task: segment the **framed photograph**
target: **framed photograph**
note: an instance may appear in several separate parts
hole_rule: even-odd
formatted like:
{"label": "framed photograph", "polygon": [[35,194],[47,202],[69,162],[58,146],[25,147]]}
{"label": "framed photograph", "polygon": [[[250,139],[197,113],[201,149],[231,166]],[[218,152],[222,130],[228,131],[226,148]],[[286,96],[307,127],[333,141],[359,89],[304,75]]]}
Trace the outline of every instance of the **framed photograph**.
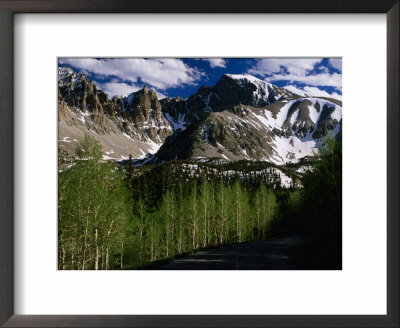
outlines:
{"label": "framed photograph", "polygon": [[0,321],[3,326],[174,326],[183,327],[214,326],[316,327],[343,326],[399,327],[398,255],[399,83],[399,1],[340,2],[332,1],[302,3],[294,0],[282,1],[213,3],[97,1],[82,3],[63,1],[0,1],[1,35],[1,126],[1,233]]}

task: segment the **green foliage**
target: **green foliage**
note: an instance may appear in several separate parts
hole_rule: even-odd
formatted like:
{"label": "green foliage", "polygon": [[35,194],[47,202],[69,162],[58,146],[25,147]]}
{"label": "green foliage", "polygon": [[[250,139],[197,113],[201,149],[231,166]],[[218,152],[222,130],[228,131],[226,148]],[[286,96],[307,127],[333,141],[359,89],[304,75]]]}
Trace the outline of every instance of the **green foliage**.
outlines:
{"label": "green foliage", "polygon": [[59,269],[109,269],[121,266],[123,246],[127,239],[125,229],[129,223],[130,209],[129,201],[130,194],[126,184],[124,174],[116,169],[112,164],[101,162],[101,146],[92,138],[87,135],[78,149],[77,154],[78,159],[70,169],[60,172],[58,177],[59,193],[58,223],[59,241],[59,258],[58,265]]}
{"label": "green foliage", "polygon": [[[232,243],[267,239],[267,233],[270,229],[270,225],[277,216],[278,203],[274,193],[263,184],[260,188],[259,194],[263,197],[260,203],[262,221],[257,223],[253,206],[247,190],[244,189],[238,180],[231,186],[222,180],[216,182],[203,178],[198,184],[196,180],[189,187],[179,183],[175,189],[168,188],[164,193],[156,208],[146,207],[142,199],[134,199],[134,217],[131,237],[135,245],[140,245],[141,255],[132,259],[132,254],[125,256],[130,258],[131,267],[137,267],[146,263],[170,258],[178,254],[189,253],[197,249]],[[258,230],[264,232],[258,234]]]}
{"label": "green foliage", "polygon": [[268,232],[271,228],[272,222],[277,216],[278,212],[277,200],[275,195],[272,191],[268,189],[263,185],[257,192],[255,196],[255,204],[257,220],[257,230],[259,238],[266,239]]}
{"label": "green foliage", "polygon": [[[234,243],[269,239],[277,228],[283,231],[293,230],[307,236],[324,247],[336,247],[341,242],[341,146],[330,135],[323,141],[320,153],[314,161],[309,160],[306,164],[312,168],[301,177],[303,188],[293,185],[290,189],[280,188],[280,180],[273,165],[262,163],[237,162],[219,165],[169,162],[159,165],[151,165],[138,168],[132,166],[130,161],[127,168],[102,161],[101,147],[91,136],[87,136],[77,149],[76,159],[70,160],[63,153],[60,157],[60,167],[66,168],[59,171],[59,269],[105,269],[136,268],[152,262],[172,258],[178,254],[190,253],[197,249]],[[292,167],[282,168],[289,173]],[[237,174],[223,174],[228,170]]]}
{"label": "green foliage", "polygon": [[[181,183],[184,194],[190,193],[194,183],[201,185],[203,179],[213,183],[213,185],[222,180],[224,184],[231,186],[243,175],[240,180],[244,188],[252,195],[263,183],[269,189],[276,191],[282,190],[280,176],[276,171],[276,166],[270,163],[264,162],[257,162],[241,161],[229,163],[223,163],[219,164],[183,161],[170,161],[162,164],[137,167],[128,166],[127,173],[130,186],[135,197],[141,197],[146,203],[147,208],[154,210],[162,199],[163,195],[167,189],[176,190]],[[285,172],[288,176],[292,176],[294,170],[281,167],[279,169]]]}
{"label": "green foliage", "polygon": [[285,224],[295,230],[308,237],[310,241],[317,248],[326,250],[326,256],[335,257],[339,263],[341,256],[342,230],[342,152],[341,143],[337,141],[332,134],[328,134],[326,138],[322,141],[320,152],[311,166],[311,169],[305,173],[302,179],[303,188],[292,192],[289,195],[287,203]]}
{"label": "green foliage", "polygon": [[102,152],[101,145],[92,137],[88,134],[85,134],[84,139],[78,146],[76,150],[77,158],[79,160],[85,160],[87,161],[89,165],[97,165],[102,157]]}
{"label": "green foliage", "polygon": [[296,190],[294,191],[289,193],[287,205],[288,205],[288,209],[289,215],[294,216],[298,214],[302,204],[303,199],[302,198],[303,194],[302,190]]}

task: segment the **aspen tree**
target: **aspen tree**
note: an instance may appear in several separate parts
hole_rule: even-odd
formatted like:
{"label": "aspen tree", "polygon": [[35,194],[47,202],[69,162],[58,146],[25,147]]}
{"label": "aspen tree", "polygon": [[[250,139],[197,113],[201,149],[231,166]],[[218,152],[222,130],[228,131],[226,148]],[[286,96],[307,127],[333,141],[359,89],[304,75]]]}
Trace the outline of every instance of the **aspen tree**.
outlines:
{"label": "aspen tree", "polygon": [[202,246],[205,247],[208,245],[208,237],[209,233],[208,224],[208,217],[210,214],[210,200],[211,192],[209,184],[207,180],[203,178],[201,186],[201,196],[200,201],[202,208],[201,213],[202,211],[202,218],[203,224],[202,228],[203,236],[203,241]]}
{"label": "aspen tree", "polygon": [[[119,243],[124,237],[123,224],[128,218],[129,207],[125,201],[128,192],[123,173],[116,171],[112,164],[101,162],[101,146],[91,137],[87,135],[78,148],[75,163],[72,167],[59,173],[59,189],[62,195],[59,199],[59,215],[58,219],[59,229],[59,240],[61,252],[59,268],[66,269],[77,269],[81,270],[90,269],[98,270],[105,263],[105,267],[109,269],[111,256],[120,252]],[[106,253],[106,258],[103,262],[103,248]]]}
{"label": "aspen tree", "polygon": [[193,184],[190,199],[191,211],[192,231],[192,249],[197,249],[198,245],[198,206],[197,201],[198,203],[197,186],[197,181],[195,180]]}

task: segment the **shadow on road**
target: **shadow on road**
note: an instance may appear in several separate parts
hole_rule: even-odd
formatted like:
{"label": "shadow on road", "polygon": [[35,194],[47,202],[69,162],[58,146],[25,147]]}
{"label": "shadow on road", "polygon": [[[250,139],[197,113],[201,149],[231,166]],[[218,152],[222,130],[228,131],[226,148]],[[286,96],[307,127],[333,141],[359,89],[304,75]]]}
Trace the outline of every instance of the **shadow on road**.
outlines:
{"label": "shadow on road", "polygon": [[162,270],[296,270],[301,269],[285,254],[288,249],[296,246],[304,244],[305,240],[301,237],[288,237],[280,239],[267,241],[246,243],[225,246],[209,250],[199,252],[173,261],[155,269]]}

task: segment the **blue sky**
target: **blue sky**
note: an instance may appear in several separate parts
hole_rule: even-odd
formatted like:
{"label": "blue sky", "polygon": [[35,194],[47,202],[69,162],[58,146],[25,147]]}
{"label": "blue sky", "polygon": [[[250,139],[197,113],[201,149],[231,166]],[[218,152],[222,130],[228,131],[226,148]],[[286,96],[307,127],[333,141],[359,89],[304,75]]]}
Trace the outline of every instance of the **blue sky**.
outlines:
{"label": "blue sky", "polygon": [[186,98],[195,92],[202,85],[214,86],[223,74],[250,74],[281,87],[285,87],[296,93],[312,96],[329,96],[340,99],[342,94],[342,60],[338,58],[203,58],[199,59],[191,58],[59,58],[59,66],[68,66],[78,72],[84,73],[95,82],[98,87],[104,91],[111,97],[115,95],[126,95],[142,88],[145,84],[158,93],[159,98],[180,96]]}

